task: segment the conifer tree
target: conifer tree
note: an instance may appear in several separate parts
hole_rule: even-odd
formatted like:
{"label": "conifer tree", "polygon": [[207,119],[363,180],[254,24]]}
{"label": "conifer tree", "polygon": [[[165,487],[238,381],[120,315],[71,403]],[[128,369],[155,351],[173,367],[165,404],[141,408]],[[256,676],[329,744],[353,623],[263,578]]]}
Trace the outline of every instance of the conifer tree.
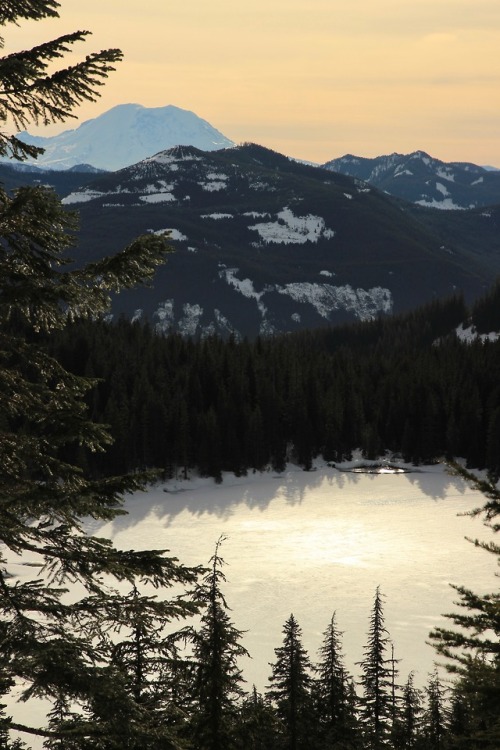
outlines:
{"label": "conifer tree", "polygon": [[[10,718],[6,713],[6,705],[1,702],[2,698],[9,693],[14,684],[11,678],[4,676],[5,672],[4,668],[5,664],[0,662],[0,747],[3,750],[22,750],[25,746],[20,740],[10,741],[9,737],[10,733]],[[3,635],[3,630],[2,623],[0,623],[0,631]]]}
{"label": "conifer tree", "polygon": [[195,666],[194,687],[193,738],[194,747],[200,750],[229,750],[236,745],[236,725],[240,699],[245,695],[242,687],[243,677],[238,661],[241,657],[249,655],[240,642],[243,633],[234,626],[227,613],[229,608],[221,588],[226,579],[221,567],[225,564],[220,554],[220,547],[226,538],[222,535],[217,542],[214,554],[211,558],[209,571],[195,591],[195,600],[205,606],[201,619],[201,627],[193,636]]}
{"label": "conifer tree", "polygon": [[389,741],[391,728],[392,706],[392,674],[391,661],[387,656],[387,651],[390,640],[385,624],[383,612],[382,595],[379,587],[377,587],[371,615],[367,644],[365,648],[365,658],[359,663],[362,671],[361,678],[363,693],[361,700],[361,720],[366,743],[368,750],[379,750],[390,746]]}
{"label": "conifer tree", "polygon": [[236,742],[237,750],[275,750],[278,740],[278,720],[274,709],[268,700],[258,693],[254,685],[252,692],[243,700],[238,719],[238,728]]}
{"label": "conifer tree", "polygon": [[[439,627],[433,630],[430,636],[438,653],[447,658],[446,669],[457,677],[455,688],[455,699],[463,697],[469,713],[468,727],[470,748],[475,743],[489,750],[498,747],[500,742],[500,716],[497,708],[500,703],[500,594],[496,591],[490,594],[477,594],[466,587],[452,585],[460,598],[458,603],[462,611],[445,615],[454,625],[456,629]],[[480,479],[457,465],[453,465],[456,471],[485,495],[486,501],[483,506],[472,511],[471,515],[482,517],[485,525],[495,533],[500,532],[500,491],[497,485],[487,480]],[[500,547],[497,543],[474,541],[475,545],[500,559]]]}
{"label": "conifer tree", "polygon": [[445,747],[447,728],[447,712],[445,704],[444,691],[436,668],[430,676],[425,691],[427,699],[427,704],[423,718],[423,733],[427,750],[441,750]]}
{"label": "conifer tree", "polygon": [[271,665],[272,673],[269,679],[270,685],[267,694],[275,708],[282,725],[282,736],[279,745],[287,750],[304,750],[314,747],[314,735],[309,731],[315,724],[313,712],[311,664],[307,653],[302,644],[302,635],[301,628],[292,613],[283,627],[283,645],[275,649],[276,661]]}
{"label": "conifer tree", "polygon": [[342,634],[338,629],[336,624],[335,613],[333,613],[331,620],[324,634],[323,642],[319,650],[320,660],[316,667],[316,675],[313,688],[317,714],[321,735],[321,741],[327,747],[341,748],[350,746],[356,720],[350,699],[349,686],[351,681],[345,667],[341,641]]}
{"label": "conifer tree", "polygon": [[421,740],[421,729],[422,705],[420,692],[416,687],[414,683],[414,674],[410,673],[402,690],[401,705],[399,710],[396,715],[392,730],[393,746],[399,750],[416,750],[416,748],[422,747]]}
{"label": "conifer tree", "polygon": [[[90,747],[89,727],[79,728],[65,706],[99,699],[103,705],[114,701],[115,712],[126,711],[126,693],[108,670],[102,670],[95,635],[99,631],[100,613],[109,592],[104,578],[133,583],[140,576],[159,587],[191,584],[198,574],[158,551],[119,551],[106,540],[85,535],[82,519],[89,516],[106,522],[120,513],[123,494],[144,486],[146,474],[95,481],[63,456],[71,445],[90,451],[103,451],[112,440],[104,427],[89,420],[83,398],[94,382],[71,374],[46,349],[46,337],[77,317],[95,317],[109,308],[110,293],[149,280],[169,249],[164,240],[154,235],[138,239],[119,254],[69,271],[67,252],[73,244],[77,218],[63,209],[55,194],[41,187],[22,187],[10,196],[0,187],[0,459],[0,622],[3,630],[0,646],[0,681],[5,690],[14,680],[23,680],[25,701],[42,696],[55,701],[51,725],[58,724],[57,733],[4,720],[2,732],[12,729],[48,736],[48,741],[67,738],[66,746]],[[49,69],[78,41],[84,40],[89,32],[77,32],[0,59],[0,120],[10,117],[17,127],[65,120],[80,101],[94,99],[101,83],[122,55],[117,49],[88,55],[83,62],[50,73]],[[57,16],[57,0],[5,0],[0,11],[0,25]],[[38,150],[21,142],[17,137],[0,132],[0,154],[20,159],[38,154]],[[13,577],[11,564],[15,554],[31,563],[34,576]],[[62,598],[67,587],[75,582],[88,596],[70,605]],[[66,736],[63,723],[72,725]]]}
{"label": "conifer tree", "polygon": [[[179,676],[187,667],[187,660],[181,656],[179,644],[188,637],[188,628],[184,627],[179,631],[170,631],[173,620],[182,620],[198,611],[197,604],[186,599],[186,594],[167,600],[141,594],[135,584],[128,595],[110,593],[100,607],[99,624],[99,640],[96,646],[100,654],[101,674],[107,673],[108,681],[113,683],[118,700],[102,702],[100,694],[93,695],[84,710],[89,726],[107,738],[107,747],[122,750],[125,729],[127,733],[127,748],[141,750],[146,739],[149,750],[161,750],[181,744],[181,738],[185,733],[187,696],[179,690]],[[119,710],[122,705],[127,708],[123,713]],[[95,628],[95,622],[88,623]]]}

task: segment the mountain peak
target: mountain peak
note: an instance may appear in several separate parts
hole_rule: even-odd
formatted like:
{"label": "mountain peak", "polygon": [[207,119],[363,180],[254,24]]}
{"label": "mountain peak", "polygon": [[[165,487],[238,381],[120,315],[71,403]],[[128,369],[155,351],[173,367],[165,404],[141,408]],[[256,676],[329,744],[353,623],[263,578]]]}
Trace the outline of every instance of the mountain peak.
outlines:
{"label": "mountain peak", "polygon": [[137,104],[120,104],[93,119],[86,121],[75,129],[65,131],[55,136],[47,137],[33,136],[26,132],[19,134],[20,140],[38,146],[46,150],[35,162],[39,166],[52,169],[65,169],[84,163],[100,169],[117,170],[175,146],[194,146],[204,151],[218,150],[235,144],[195,113],[172,105],[150,108]]}

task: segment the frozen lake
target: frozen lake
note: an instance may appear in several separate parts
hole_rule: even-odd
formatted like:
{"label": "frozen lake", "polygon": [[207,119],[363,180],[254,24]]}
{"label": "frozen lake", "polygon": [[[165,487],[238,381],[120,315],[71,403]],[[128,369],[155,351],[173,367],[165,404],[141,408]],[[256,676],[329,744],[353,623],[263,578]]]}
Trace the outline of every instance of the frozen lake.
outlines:
{"label": "frozen lake", "polygon": [[[456,610],[451,583],[468,586],[481,593],[497,589],[494,556],[473,547],[464,537],[492,538],[479,520],[457,515],[483,504],[484,496],[470,489],[460,478],[448,475],[442,466],[424,467],[407,474],[365,474],[340,471],[321,464],[311,473],[292,467],[280,476],[271,472],[238,478],[226,476],[220,486],[207,479],[173,482],[127,498],[128,515],[107,524],[88,523],[88,532],[113,539],[118,547],[137,549],[166,548],[185,565],[207,564],[220,534],[228,536],[220,551],[227,564],[224,571],[228,580],[224,590],[235,626],[246,632],[243,642],[252,656],[241,663],[249,690],[254,683],[260,692],[266,688],[275,647],[281,646],[283,624],[292,611],[303,630],[303,643],[313,661],[334,609],[343,638],[347,668],[354,674],[362,657],[376,585],[385,596],[385,617],[399,663],[401,682],[414,669],[418,684],[423,685],[434,665],[435,651],[425,642],[432,627],[445,622],[442,613]],[[11,712],[20,720],[28,719],[26,706],[15,706]],[[42,746],[31,740],[34,749]]]}
{"label": "frozen lake", "polygon": [[224,570],[228,581],[224,590],[235,626],[247,632],[243,641],[252,656],[242,664],[247,682],[263,691],[270,673],[269,662],[274,660],[274,648],[281,645],[283,624],[292,611],[302,628],[304,644],[313,660],[334,609],[340,630],[344,631],[345,662],[351,671],[363,655],[370,613],[377,584],[385,596],[386,625],[394,642],[402,677],[414,669],[419,682],[425,682],[435,660],[435,651],[425,643],[432,626],[445,622],[442,613],[452,610],[455,597],[450,582],[487,592],[496,589],[494,557],[463,540],[467,536],[490,539],[480,520],[457,516],[483,503],[483,497],[458,478],[448,475],[441,466],[425,467],[407,474],[367,474],[344,472],[323,465],[311,473],[294,468],[279,476],[271,472],[239,478],[226,477],[220,486],[206,480],[176,482],[127,499],[129,515],[104,526],[94,525],[89,531],[111,537],[117,546],[135,548],[168,548],[184,565],[207,563],[221,534],[228,536],[220,551],[227,564]]}

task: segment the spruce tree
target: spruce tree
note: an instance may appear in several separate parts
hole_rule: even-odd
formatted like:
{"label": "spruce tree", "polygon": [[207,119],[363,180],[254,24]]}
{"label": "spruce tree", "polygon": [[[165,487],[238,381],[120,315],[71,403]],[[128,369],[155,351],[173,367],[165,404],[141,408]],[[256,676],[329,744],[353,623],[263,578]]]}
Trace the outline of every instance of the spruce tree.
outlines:
{"label": "spruce tree", "polygon": [[252,692],[242,702],[238,720],[238,727],[236,741],[236,747],[240,750],[273,750],[277,747],[279,722],[274,709],[268,700],[258,693],[254,685]]}
{"label": "spruce tree", "polygon": [[379,750],[390,746],[389,738],[391,731],[392,707],[392,672],[391,661],[387,656],[387,652],[390,641],[389,634],[385,626],[383,611],[382,594],[377,586],[371,615],[367,642],[364,659],[359,663],[361,668],[361,684],[363,691],[363,695],[361,699],[361,719],[366,745],[369,750]]}
{"label": "spruce tree", "polygon": [[427,699],[427,704],[423,718],[423,735],[425,739],[425,745],[428,750],[443,750],[446,745],[447,723],[447,712],[445,701],[444,691],[436,668],[430,676],[425,691]]}
{"label": "spruce tree", "polygon": [[[68,250],[75,243],[76,217],[64,210],[54,193],[41,187],[23,187],[10,195],[0,188],[0,458],[2,469],[0,480],[0,683],[4,692],[12,682],[22,680],[24,701],[43,696],[54,702],[50,728],[42,729],[2,719],[1,731],[5,734],[12,728],[44,736],[67,747],[98,747],[107,744],[99,727],[80,726],[71,709],[72,704],[86,706],[94,700],[125,713],[130,704],[115,671],[103,668],[97,635],[111,580],[133,584],[139,577],[158,587],[191,585],[198,571],[184,568],[160,551],[133,552],[115,549],[109,541],[84,534],[83,521],[87,516],[107,522],[121,512],[123,494],[143,487],[149,476],[114,477],[99,481],[91,478],[65,457],[72,445],[91,452],[103,451],[112,439],[104,427],[89,420],[83,399],[95,381],[69,373],[47,349],[47,338],[77,317],[95,317],[109,309],[111,293],[150,279],[169,249],[163,239],[153,235],[136,240],[118,255],[68,270]],[[104,79],[122,55],[117,49],[88,55],[83,62],[51,72],[53,64],[89,32],[77,32],[0,59],[0,119],[10,117],[16,126],[64,121],[80,101],[94,99]],[[0,24],[58,16],[56,0],[5,0],[0,11]],[[0,154],[20,159],[36,155],[38,150],[3,132],[0,136]],[[13,566],[16,556],[32,565],[18,578]],[[74,603],[63,596],[75,582],[83,596]],[[115,725],[114,733],[124,735],[123,727]]]}
{"label": "spruce tree", "polygon": [[422,703],[420,691],[416,687],[414,681],[414,674],[410,673],[402,690],[401,703],[400,708],[396,715],[392,730],[392,738],[394,747],[400,750],[415,750],[422,746],[421,738]]}
{"label": "spruce tree", "polygon": [[275,649],[276,661],[271,665],[272,673],[269,679],[270,683],[267,695],[274,706],[282,725],[281,740],[278,746],[290,750],[307,750],[314,747],[314,736],[310,730],[315,724],[313,712],[312,687],[312,667],[307,653],[302,644],[302,630],[292,613],[283,627],[283,645]]}
{"label": "spruce tree", "polygon": [[[198,611],[198,604],[186,601],[185,595],[168,600],[141,594],[135,584],[127,595],[109,594],[100,608],[98,641],[96,647],[100,654],[101,673],[113,687],[116,700],[102,700],[99,693],[94,694],[83,708],[88,727],[107,738],[107,748],[121,750],[127,732],[127,748],[141,750],[146,740],[149,750],[162,750],[182,744],[182,738],[186,731],[186,717],[187,693],[180,690],[181,677],[188,667],[187,659],[182,656],[180,646],[188,636],[189,629],[185,627],[179,631],[171,630],[172,623]],[[79,724],[81,732],[84,722],[80,718]]]}
{"label": "spruce tree", "polygon": [[326,747],[333,747],[338,748],[354,746],[353,736],[356,719],[350,699],[350,692],[349,688],[351,680],[345,668],[341,639],[342,634],[337,627],[334,613],[324,635],[322,644],[319,650],[320,662],[316,665],[313,691],[315,700],[317,717],[321,735],[321,742]]}
{"label": "spruce tree", "polygon": [[192,734],[194,747],[200,750],[229,750],[236,746],[236,727],[240,701],[244,694],[242,686],[243,678],[241,669],[238,663],[241,657],[248,656],[248,652],[241,644],[242,631],[235,628],[227,613],[229,609],[221,587],[227,581],[221,567],[225,564],[220,554],[220,547],[226,538],[222,535],[217,542],[214,554],[211,558],[209,571],[195,591],[195,600],[205,606],[201,619],[201,627],[194,633],[193,646],[195,667],[194,684],[194,707],[192,721],[193,725]]}

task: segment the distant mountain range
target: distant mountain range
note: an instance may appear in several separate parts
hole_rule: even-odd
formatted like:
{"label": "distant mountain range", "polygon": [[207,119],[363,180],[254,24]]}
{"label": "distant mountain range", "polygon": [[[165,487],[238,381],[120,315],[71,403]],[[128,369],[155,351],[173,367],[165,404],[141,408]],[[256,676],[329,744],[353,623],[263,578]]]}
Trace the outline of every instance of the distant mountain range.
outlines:
{"label": "distant mountain range", "polygon": [[98,176],[80,175],[88,184],[68,192],[63,204],[79,210],[81,221],[78,256],[90,260],[118,250],[140,233],[169,231],[175,252],[157,274],[153,287],[122,293],[115,302],[115,314],[150,319],[158,330],[177,330],[184,334],[253,336],[295,330],[351,320],[364,320],[413,308],[422,303],[462,290],[468,300],[478,297],[500,270],[497,228],[500,211],[438,212],[398,201],[357,179],[298,162],[259,146],[248,144],[209,153],[189,146],[170,149],[117,172]]}
{"label": "distant mountain range", "polygon": [[443,162],[430,156],[421,150],[408,154],[394,154],[370,158],[347,155],[330,161],[322,166],[327,169],[361,179],[378,188],[392,195],[422,206],[443,209],[466,209],[500,203],[500,171],[464,162]]}
{"label": "distant mountain range", "polygon": [[[136,104],[122,104],[75,128],[50,137],[33,136],[26,132],[19,133],[19,137],[26,142],[44,148],[45,152],[35,161],[14,165],[20,170],[34,165],[42,169],[88,171],[115,171],[129,166],[164,150],[177,146],[194,146],[203,151],[218,150],[235,146],[233,142],[207,122],[193,113],[171,105],[155,108],[149,108]],[[422,206],[443,209],[468,209],[500,203],[500,171],[464,162],[442,162],[420,150],[409,154],[393,154],[370,158],[348,155],[325,162],[323,168],[358,178],[387,193]]]}
{"label": "distant mountain range", "polygon": [[[47,149],[36,165],[0,163],[0,180],[9,190],[25,183],[53,186],[68,207],[78,209],[82,221],[75,261],[93,259],[117,251],[141,233],[168,231],[176,251],[158,272],[153,288],[125,292],[114,301],[114,314],[151,320],[158,330],[176,330],[185,334],[250,336],[282,332],[352,320],[365,320],[413,308],[427,301],[463,290],[468,302],[478,297],[500,272],[500,173],[468,163],[444,163],[421,152],[367,159],[347,155],[321,166],[305,164],[251,143],[239,147],[194,114],[172,107],[149,109],[135,105],[121,105],[71,131],[46,139],[22,137]],[[435,211],[435,207],[467,210]]]}
{"label": "distant mountain range", "polygon": [[109,110],[100,116],[82,123],[78,128],[50,137],[33,136],[23,130],[18,137],[25,142],[45,149],[45,153],[32,163],[40,167],[60,170],[81,165],[89,165],[101,169],[114,171],[135,163],[159,151],[178,145],[193,145],[206,151],[230,147],[233,143],[207,122],[191,112],[171,105],[157,108],[147,108],[137,104],[122,104]]}

